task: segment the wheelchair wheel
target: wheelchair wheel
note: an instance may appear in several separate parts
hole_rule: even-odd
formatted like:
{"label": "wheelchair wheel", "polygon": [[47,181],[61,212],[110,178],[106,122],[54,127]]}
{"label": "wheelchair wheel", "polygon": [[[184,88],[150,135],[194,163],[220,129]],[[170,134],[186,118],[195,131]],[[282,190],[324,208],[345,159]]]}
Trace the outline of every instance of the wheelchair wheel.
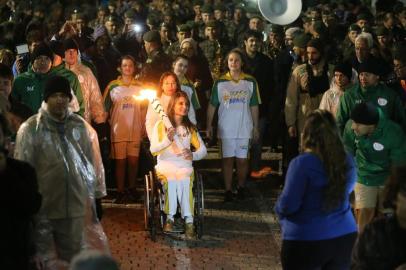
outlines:
{"label": "wheelchair wheel", "polygon": [[165,195],[163,194],[162,187],[158,187],[157,190],[157,195],[159,211],[159,224],[162,231],[164,226],[164,225],[166,221],[166,215],[164,212],[164,197]]}
{"label": "wheelchair wheel", "polygon": [[155,215],[155,186],[154,182],[155,180],[153,172],[149,172],[149,174],[145,175],[145,181],[144,202],[144,215],[145,229],[149,231],[151,239],[154,241],[156,240],[156,236],[155,219],[154,221]]}
{"label": "wheelchair wheel", "polygon": [[204,195],[203,180],[201,174],[197,173],[196,172],[195,185],[194,192],[195,192],[194,196],[195,200],[194,210],[195,218],[195,224],[196,232],[198,239],[201,239],[203,235],[204,210]]}

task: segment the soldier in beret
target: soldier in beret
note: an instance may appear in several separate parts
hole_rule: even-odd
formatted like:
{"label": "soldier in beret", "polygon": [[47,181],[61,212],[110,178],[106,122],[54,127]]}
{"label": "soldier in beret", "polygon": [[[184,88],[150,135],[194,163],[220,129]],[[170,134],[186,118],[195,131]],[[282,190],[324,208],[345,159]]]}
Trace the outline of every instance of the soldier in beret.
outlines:
{"label": "soldier in beret", "polygon": [[355,55],[355,51],[354,46],[356,37],[361,33],[361,28],[356,24],[351,24],[348,29],[348,31],[346,36],[342,44],[341,49],[344,61],[348,61],[354,57]]}
{"label": "soldier in beret", "polygon": [[205,40],[199,43],[199,47],[200,47],[204,55],[208,59],[210,69],[212,73],[213,78],[217,78],[220,74],[222,70],[221,71],[221,66],[222,60],[226,52],[227,48],[224,48],[220,42],[217,36],[217,21],[209,21],[205,26]]}
{"label": "soldier in beret", "polygon": [[177,31],[176,33],[177,41],[171,43],[167,50],[167,54],[172,58],[176,57],[175,56],[180,54],[180,43],[186,38],[190,38],[191,36],[191,29],[189,25],[187,24],[182,24],[177,26]]}
{"label": "soldier in beret", "polygon": [[264,53],[270,57],[272,59],[276,58],[277,55],[285,48],[284,39],[285,36],[284,31],[282,26],[278,25],[272,25],[269,32],[268,37],[268,42],[265,44],[264,49]]}
{"label": "soldier in beret", "polygon": [[169,56],[165,54],[162,48],[161,38],[159,32],[154,30],[146,32],[143,36],[144,47],[148,57],[141,71],[140,80],[146,83],[157,85],[162,74],[163,73],[171,70],[171,64],[172,62]]}

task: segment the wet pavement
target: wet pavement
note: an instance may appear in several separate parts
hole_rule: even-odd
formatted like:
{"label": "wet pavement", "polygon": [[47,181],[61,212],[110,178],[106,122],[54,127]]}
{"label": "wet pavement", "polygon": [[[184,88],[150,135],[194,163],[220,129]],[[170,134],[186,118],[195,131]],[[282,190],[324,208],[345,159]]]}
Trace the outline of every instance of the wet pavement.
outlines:
{"label": "wet pavement", "polygon": [[[119,262],[122,270],[137,269],[281,269],[279,256],[280,244],[280,229],[272,209],[275,201],[280,191],[281,177],[277,175],[272,175],[260,181],[247,180],[247,195],[246,200],[236,201],[228,203],[223,203],[223,184],[221,175],[218,169],[220,161],[215,156],[198,164],[204,180],[205,190],[204,234],[201,240],[185,240],[183,235],[169,236],[158,232],[156,243],[151,240],[147,231],[145,232],[143,206],[142,202],[125,205],[117,205],[112,203],[107,199],[103,204],[105,211],[102,223],[108,238],[112,254]],[[267,162],[277,168],[279,156],[270,156]],[[142,192],[142,183],[140,182],[140,192]]]}

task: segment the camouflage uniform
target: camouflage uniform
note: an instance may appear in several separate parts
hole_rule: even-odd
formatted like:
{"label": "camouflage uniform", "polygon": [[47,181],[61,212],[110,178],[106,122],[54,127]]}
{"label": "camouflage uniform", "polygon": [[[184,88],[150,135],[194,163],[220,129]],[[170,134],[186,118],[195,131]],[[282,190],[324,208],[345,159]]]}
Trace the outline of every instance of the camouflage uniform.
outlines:
{"label": "camouflage uniform", "polygon": [[204,55],[207,59],[208,60],[210,69],[213,71],[214,66],[215,68],[216,61],[218,54],[219,49],[222,56],[221,47],[219,48],[220,44],[217,40],[211,40],[205,39],[207,40],[202,41],[199,45]]}
{"label": "camouflage uniform", "polygon": [[166,52],[167,53],[169,57],[174,58],[175,56],[180,54],[181,53],[180,46],[180,42],[178,41],[176,41],[172,43],[171,44],[167,49]]}
{"label": "camouflage uniform", "polygon": [[278,54],[282,51],[283,47],[281,47],[277,48],[272,46],[268,43],[263,46],[263,53],[273,60],[274,59],[278,56]]}

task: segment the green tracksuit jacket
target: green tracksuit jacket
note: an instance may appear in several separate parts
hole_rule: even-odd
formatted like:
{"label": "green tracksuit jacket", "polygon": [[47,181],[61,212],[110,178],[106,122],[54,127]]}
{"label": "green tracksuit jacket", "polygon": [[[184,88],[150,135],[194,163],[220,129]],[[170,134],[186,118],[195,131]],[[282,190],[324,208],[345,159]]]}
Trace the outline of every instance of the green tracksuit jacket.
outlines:
{"label": "green tracksuit jacket", "polygon": [[78,113],[82,116],[84,115],[85,105],[84,101],[83,100],[83,96],[79,80],[78,81],[77,75],[68,69],[65,68],[65,64],[64,62],[56,67],[52,67],[48,74],[49,74],[49,76],[57,75],[62,76],[68,80],[70,84],[71,88],[75,95],[77,99],[80,106],[80,110]]}
{"label": "green tracksuit jacket", "polygon": [[391,166],[399,164],[406,161],[406,137],[401,127],[397,124],[390,120],[385,118],[384,114],[380,109],[380,118],[377,126],[374,132],[368,136],[357,136],[351,128],[352,120],[348,121],[345,127],[343,138],[344,144],[348,152],[352,153],[355,157],[357,166],[357,174],[359,183],[369,186],[382,186],[390,173]]}
{"label": "green tracksuit jacket", "polygon": [[341,132],[343,132],[346,124],[350,117],[351,112],[355,105],[364,101],[371,102],[377,106],[382,110],[386,117],[392,120],[400,125],[405,132],[406,130],[406,120],[405,111],[403,107],[399,96],[394,91],[383,84],[379,84],[376,86],[365,89],[361,89],[360,84],[356,84],[352,87],[345,91],[344,95],[341,97],[336,119]]}
{"label": "green tracksuit jacket", "polygon": [[30,67],[29,70],[23,73],[16,77],[12,88],[11,95],[13,99],[22,103],[29,107],[33,113],[37,113],[40,107],[43,100],[43,95],[45,83],[48,76],[47,74],[40,74],[33,72]]}

